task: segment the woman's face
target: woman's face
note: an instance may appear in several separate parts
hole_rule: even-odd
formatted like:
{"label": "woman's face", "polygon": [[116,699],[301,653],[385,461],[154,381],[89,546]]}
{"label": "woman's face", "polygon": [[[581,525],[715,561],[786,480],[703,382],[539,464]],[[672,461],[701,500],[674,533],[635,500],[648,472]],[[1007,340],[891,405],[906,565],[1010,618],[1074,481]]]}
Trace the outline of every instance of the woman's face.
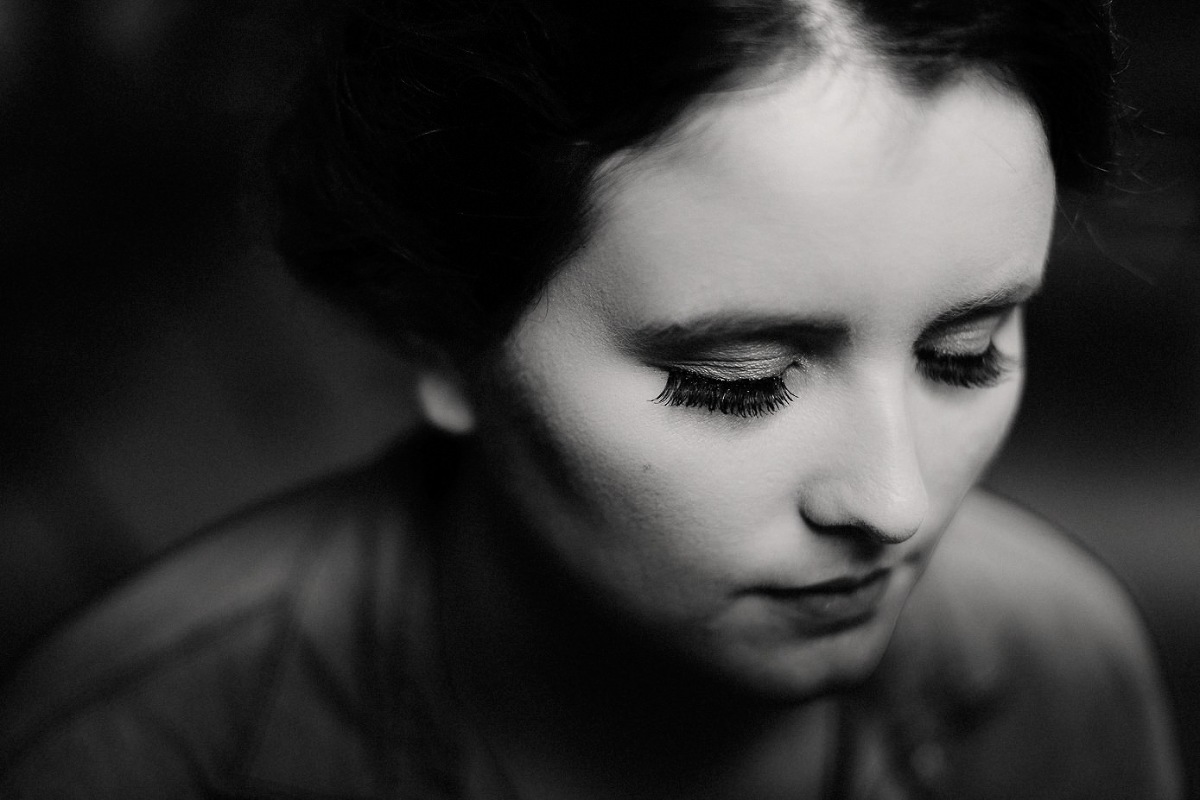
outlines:
{"label": "woman's face", "polygon": [[598,181],[595,234],[526,312],[502,350],[499,390],[476,398],[477,432],[508,500],[516,504],[543,558],[621,621],[704,669],[771,696],[801,696],[862,678],[875,665],[920,571],[965,495],[995,453],[1015,412],[1021,388],[1021,304],[1040,282],[1051,229],[1055,183],[1040,124],[1029,104],[983,77],[968,77],[929,96],[907,94],[882,72],[841,64],[814,67],[771,87],[721,94],[693,114],[672,141],[614,159]]}

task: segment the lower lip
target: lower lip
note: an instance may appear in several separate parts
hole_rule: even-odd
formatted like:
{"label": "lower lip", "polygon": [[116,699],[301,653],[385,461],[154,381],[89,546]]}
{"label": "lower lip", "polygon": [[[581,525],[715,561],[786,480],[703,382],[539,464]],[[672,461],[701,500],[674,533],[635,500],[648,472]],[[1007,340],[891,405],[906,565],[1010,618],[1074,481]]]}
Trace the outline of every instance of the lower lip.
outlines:
{"label": "lower lip", "polygon": [[830,632],[863,623],[873,617],[890,583],[890,573],[883,572],[862,583],[847,589],[828,591],[808,589],[794,590],[773,590],[766,595],[795,621],[805,628]]}

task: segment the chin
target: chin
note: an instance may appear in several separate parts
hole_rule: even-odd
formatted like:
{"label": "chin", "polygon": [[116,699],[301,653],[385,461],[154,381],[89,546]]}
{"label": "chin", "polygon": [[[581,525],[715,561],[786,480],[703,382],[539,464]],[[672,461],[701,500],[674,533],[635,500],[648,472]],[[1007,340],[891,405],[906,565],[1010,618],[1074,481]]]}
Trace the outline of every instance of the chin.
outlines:
{"label": "chin", "polygon": [[735,686],[735,693],[770,703],[794,703],[853,688],[867,681],[877,669],[888,646],[895,624],[895,620],[876,618],[851,629],[809,640],[779,643],[770,648],[738,652],[727,667],[724,678]]}

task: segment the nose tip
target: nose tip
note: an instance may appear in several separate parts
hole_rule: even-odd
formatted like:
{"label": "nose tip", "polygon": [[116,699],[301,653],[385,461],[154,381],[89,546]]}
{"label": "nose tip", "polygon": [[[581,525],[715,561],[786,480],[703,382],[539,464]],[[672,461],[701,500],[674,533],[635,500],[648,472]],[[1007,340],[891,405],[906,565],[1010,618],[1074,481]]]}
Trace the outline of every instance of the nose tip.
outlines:
{"label": "nose tip", "polygon": [[801,511],[809,526],[820,532],[853,532],[878,544],[899,544],[915,536],[924,521],[930,504],[915,440],[902,407],[893,406],[885,413],[874,415],[874,421],[861,418],[847,427],[848,434],[840,439],[822,474],[808,486]]}
{"label": "nose tip", "polygon": [[923,489],[908,495],[893,494],[889,497],[866,498],[859,494],[856,503],[840,502],[836,511],[823,511],[818,504],[811,504],[801,511],[808,525],[818,532],[825,533],[853,534],[879,544],[888,545],[899,544],[913,537],[919,530],[924,520],[927,504]]}
{"label": "nose tip", "polygon": [[903,491],[888,489],[877,492],[868,492],[859,487],[845,487],[832,502],[822,503],[808,503],[801,513],[810,527],[821,533],[852,534],[879,544],[888,545],[899,544],[913,537],[919,530],[924,520],[928,505],[923,483],[904,487]]}

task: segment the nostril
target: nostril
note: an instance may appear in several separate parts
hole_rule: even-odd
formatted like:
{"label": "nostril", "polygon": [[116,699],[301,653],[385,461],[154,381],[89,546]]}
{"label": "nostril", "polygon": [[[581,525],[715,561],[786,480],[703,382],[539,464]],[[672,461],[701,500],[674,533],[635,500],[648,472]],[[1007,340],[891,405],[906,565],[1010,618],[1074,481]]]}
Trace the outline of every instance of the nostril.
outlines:
{"label": "nostril", "polygon": [[871,555],[884,546],[898,544],[908,540],[919,530],[920,525],[889,529],[861,520],[840,522],[832,524],[823,523],[803,514],[805,521],[809,528],[819,535],[842,538],[852,542],[862,549],[862,555]]}
{"label": "nostril", "polygon": [[824,536],[838,536],[864,542],[869,542],[876,546],[895,545],[910,540],[922,526],[925,516],[925,504],[873,504],[870,510],[854,509],[847,503],[839,503],[822,511],[818,504],[801,508],[800,515],[811,530]]}
{"label": "nostril", "polygon": [[906,525],[887,529],[877,526],[865,524],[861,526],[865,533],[873,538],[881,544],[888,545],[899,544],[913,537],[920,528],[920,523],[913,525]]}

